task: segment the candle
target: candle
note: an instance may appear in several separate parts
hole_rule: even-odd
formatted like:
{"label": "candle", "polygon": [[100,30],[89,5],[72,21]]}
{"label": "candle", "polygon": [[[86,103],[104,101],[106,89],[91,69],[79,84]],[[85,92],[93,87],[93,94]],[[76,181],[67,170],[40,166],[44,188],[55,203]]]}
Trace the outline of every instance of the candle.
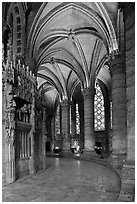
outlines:
{"label": "candle", "polygon": [[29,74],[29,67],[27,65],[27,71]]}
{"label": "candle", "polygon": [[11,62],[11,69],[13,66],[12,67],[13,64],[11,60]]}

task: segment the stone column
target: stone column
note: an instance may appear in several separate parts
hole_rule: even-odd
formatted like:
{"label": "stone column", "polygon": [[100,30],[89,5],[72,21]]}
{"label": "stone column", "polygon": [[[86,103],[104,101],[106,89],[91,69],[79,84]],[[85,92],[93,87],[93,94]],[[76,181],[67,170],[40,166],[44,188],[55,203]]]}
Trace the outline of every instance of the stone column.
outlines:
{"label": "stone column", "polygon": [[80,146],[83,150],[84,146],[84,105],[82,100],[80,103],[79,110],[80,108],[80,113],[79,111],[80,115]]}
{"label": "stone column", "polygon": [[70,123],[69,108],[70,104],[68,100],[64,100],[61,102],[62,114],[62,129],[61,127],[62,131],[62,141],[63,139],[62,144],[62,149],[65,151],[70,151]]}
{"label": "stone column", "polygon": [[55,144],[55,114],[51,120],[51,144],[50,142],[51,147],[51,151],[53,151]]}
{"label": "stone column", "polygon": [[122,55],[118,54],[120,55],[115,55],[114,59],[112,59],[111,69],[112,81],[112,152],[113,150],[112,157],[112,163],[114,167],[118,169],[122,167],[121,166],[127,152],[127,144],[126,121],[126,92],[125,73],[125,65],[124,61],[125,61],[124,55]]}
{"label": "stone column", "polygon": [[127,100],[126,98],[127,116],[127,156],[123,164],[121,179],[121,189],[118,201],[123,202],[131,202],[135,201],[135,3],[131,2],[128,8],[123,8],[124,10],[124,16],[125,30],[126,46],[125,50],[126,50],[126,91]]}
{"label": "stone column", "polygon": [[4,101],[5,105],[5,129],[4,133],[5,139],[4,137],[5,144],[4,144],[5,162],[5,167],[6,183],[10,183],[14,182],[16,178],[15,171],[15,107],[16,105],[13,99],[12,90],[12,85],[7,82],[5,85],[5,94],[6,92],[5,98],[6,100]]}
{"label": "stone column", "polygon": [[60,126],[60,104],[58,104],[57,109],[55,115],[55,146],[59,146],[57,147],[61,148],[61,141]]}
{"label": "stone column", "polygon": [[42,165],[43,169],[46,169],[46,138],[47,140],[46,136],[47,138],[46,133],[46,112],[44,107],[43,112],[43,117],[42,132],[42,145],[41,143],[42,147]]}
{"label": "stone column", "polygon": [[[124,11],[124,17],[126,33],[125,35],[126,41],[126,87],[127,93],[126,91],[127,101],[126,99],[127,105],[127,149],[127,160],[132,161],[134,164],[135,160],[135,3],[131,3],[128,9]],[[128,11],[128,15],[127,17],[127,13]],[[132,20],[132,21],[130,20],[131,18]]]}
{"label": "stone column", "polygon": [[87,88],[88,89],[84,89],[83,93],[84,99],[84,136],[85,150],[88,151],[94,151],[95,147],[94,130],[94,90]]}
{"label": "stone column", "polygon": [[2,184],[6,183],[6,176],[5,167],[6,167],[5,163],[6,165],[5,160],[6,155],[5,152],[5,143],[6,145],[5,138],[5,137],[6,132],[5,134],[6,127],[5,129],[6,125],[5,127],[6,123],[5,125],[6,119],[6,111],[5,113],[6,107],[6,103],[5,105],[6,98],[5,87],[5,83],[3,79],[2,88]]}
{"label": "stone column", "polygon": [[6,141],[7,139],[6,144],[7,142],[6,146],[7,152],[6,150],[7,154],[6,169],[6,177],[7,183],[11,183],[15,181],[16,177],[15,172],[15,107],[11,107],[9,111],[8,109],[7,112],[8,118],[9,116],[11,120],[10,121],[11,124],[10,125],[11,127],[7,129],[7,136]]}
{"label": "stone column", "polygon": [[35,89],[34,84],[31,91],[32,91],[32,102],[31,109],[30,122],[32,126],[30,132],[29,131],[29,136],[31,139],[31,155],[29,161],[29,170],[30,174],[34,174],[35,172],[35,163],[34,148],[34,142],[35,126]]}
{"label": "stone column", "polygon": [[110,100],[109,95],[107,92],[106,95],[104,98],[105,113],[105,153],[108,154],[110,153],[110,139],[109,141],[110,133]]}

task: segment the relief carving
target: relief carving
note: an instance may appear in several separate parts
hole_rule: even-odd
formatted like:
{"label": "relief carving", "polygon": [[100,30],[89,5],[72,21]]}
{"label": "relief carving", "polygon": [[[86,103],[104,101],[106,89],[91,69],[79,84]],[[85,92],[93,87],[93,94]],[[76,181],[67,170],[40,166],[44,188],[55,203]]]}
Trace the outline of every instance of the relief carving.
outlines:
{"label": "relief carving", "polygon": [[6,142],[9,144],[14,145],[15,139],[15,106],[8,108],[6,112]]}
{"label": "relief carving", "polygon": [[17,110],[17,119],[22,122],[25,122],[30,123],[31,108],[31,104],[26,105],[28,104],[24,104],[21,108]]}
{"label": "relief carving", "polygon": [[6,94],[6,111],[5,109],[6,115],[6,124],[5,128],[6,130],[6,142],[11,144],[14,145],[15,137],[15,110],[16,104],[13,98],[13,90],[12,85],[7,82],[6,85],[6,90],[5,88]]}

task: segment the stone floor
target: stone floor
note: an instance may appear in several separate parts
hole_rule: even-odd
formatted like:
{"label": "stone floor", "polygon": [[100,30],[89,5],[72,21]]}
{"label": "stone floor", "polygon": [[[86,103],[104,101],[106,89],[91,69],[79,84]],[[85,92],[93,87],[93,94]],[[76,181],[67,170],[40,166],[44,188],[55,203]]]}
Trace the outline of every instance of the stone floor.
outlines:
{"label": "stone floor", "polygon": [[35,175],[27,176],[11,184],[5,185],[2,188],[3,193],[2,195],[2,202],[113,202],[117,201],[120,189],[120,180],[117,174],[108,167],[94,162],[76,160],[72,159],[47,157],[47,170],[39,172]]}

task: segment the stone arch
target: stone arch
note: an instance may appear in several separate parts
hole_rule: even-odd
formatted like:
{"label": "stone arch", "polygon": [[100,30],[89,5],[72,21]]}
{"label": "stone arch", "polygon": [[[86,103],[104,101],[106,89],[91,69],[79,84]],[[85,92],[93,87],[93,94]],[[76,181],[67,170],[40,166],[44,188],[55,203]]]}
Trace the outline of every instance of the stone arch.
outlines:
{"label": "stone arch", "polygon": [[[46,44],[48,44],[48,40],[49,42],[49,46],[46,46],[46,48],[47,50],[56,43],[61,41],[67,38],[68,38],[69,34],[70,34],[70,30],[66,29],[53,29],[49,31],[51,32],[49,33],[45,34],[42,41],[41,41],[37,47],[37,50],[39,50],[41,46],[45,43]],[[74,32],[75,36],[78,36],[80,34],[90,34],[94,35],[98,38],[103,41],[102,37],[101,36],[97,31],[97,30],[94,29],[89,27],[82,27],[78,29],[75,29],[71,32]],[[109,52],[107,45],[107,44],[105,41],[104,44],[108,52]],[[35,48],[34,51],[35,53]]]}
{"label": "stone arch", "polygon": [[110,55],[111,53],[112,52],[117,52],[118,50],[118,44],[115,31],[110,18],[107,12],[107,11],[104,6],[102,2],[96,2],[94,3],[98,6],[97,7],[101,13],[104,20],[106,24],[107,28],[109,32],[110,38],[111,47],[110,48]]}
{"label": "stone arch", "polygon": [[56,79],[56,83],[55,84],[55,80],[52,80],[54,79],[49,76],[44,75],[39,73],[37,73],[37,77],[40,77],[47,80],[51,85],[55,87],[59,94],[61,99],[63,98],[63,88],[59,81],[57,80],[59,79]]}
{"label": "stone arch", "polygon": [[75,57],[70,54],[72,53],[70,53],[66,50],[63,48],[57,48],[59,49],[54,49],[47,54],[40,63],[46,63],[50,62],[50,58],[51,58],[53,54],[60,53],[62,57],[63,55],[65,58],[66,59],[61,58],[63,59],[54,58],[54,61],[58,62],[58,63],[66,65],[68,67],[75,72],[75,73],[80,80],[82,84],[82,86],[84,86],[85,80],[85,76],[83,70],[81,66]]}
{"label": "stone arch", "polygon": [[[30,32],[28,40],[28,48],[31,41],[33,46],[35,46],[36,39],[39,34],[41,30],[48,21],[48,20],[50,21],[53,17],[55,15],[61,11],[64,10],[69,7],[74,7],[80,11],[86,13],[86,15],[93,19],[95,22],[99,27],[101,29],[104,36],[104,39],[107,41],[109,49],[109,52],[113,51],[113,49],[117,49],[116,42],[116,38],[113,40],[112,40],[115,36],[113,27],[111,23],[108,23],[108,20],[110,20],[105,9],[104,10],[102,6],[102,10],[101,10],[100,5],[97,4],[98,7],[102,12],[103,16],[104,18],[105,16],[105,21],[103,21],[102,20],[102,19],[98,13],[94,11],[86,5],[82,3],[76,3],[72,2],[74,3],[62,3],[62,4],[57,6],[53,9],[46,15],[45,16],[43,20],[42,18],[41,24],[37,22],[38,20],[38,16],[40,17],[41,14],[45,7],[44,3],[41,7],[40,11],[34,20],[36,26],[34,31],[33,28],[34,24],[34,22],[30,31]],[[32,48],[31,46],[30,50],[30,54],[31,53],[34,47]],[[31,35],[33,29],[34,32],[35,33]],[[106,27],[110,27],[109,29],[105,29]],[[37,35],[35,32],[37,28]],[[104,26],[104,22],[107,24],[105,25]]]}
{"label": "stone arch", "polygon": [[22,5],[24,4],[22,3],[16,2],[14,3],[10,3],[9,6],[6,17],[6,21],[10,24],[11,20],[11,14],[13,18],[12,28],[13,36],[14,36],[13,41],[13,49],[14,59],[16,55],[22,58],[22,55],[24,55],[25,43],[25,13],[27,9],[27,7]]}

